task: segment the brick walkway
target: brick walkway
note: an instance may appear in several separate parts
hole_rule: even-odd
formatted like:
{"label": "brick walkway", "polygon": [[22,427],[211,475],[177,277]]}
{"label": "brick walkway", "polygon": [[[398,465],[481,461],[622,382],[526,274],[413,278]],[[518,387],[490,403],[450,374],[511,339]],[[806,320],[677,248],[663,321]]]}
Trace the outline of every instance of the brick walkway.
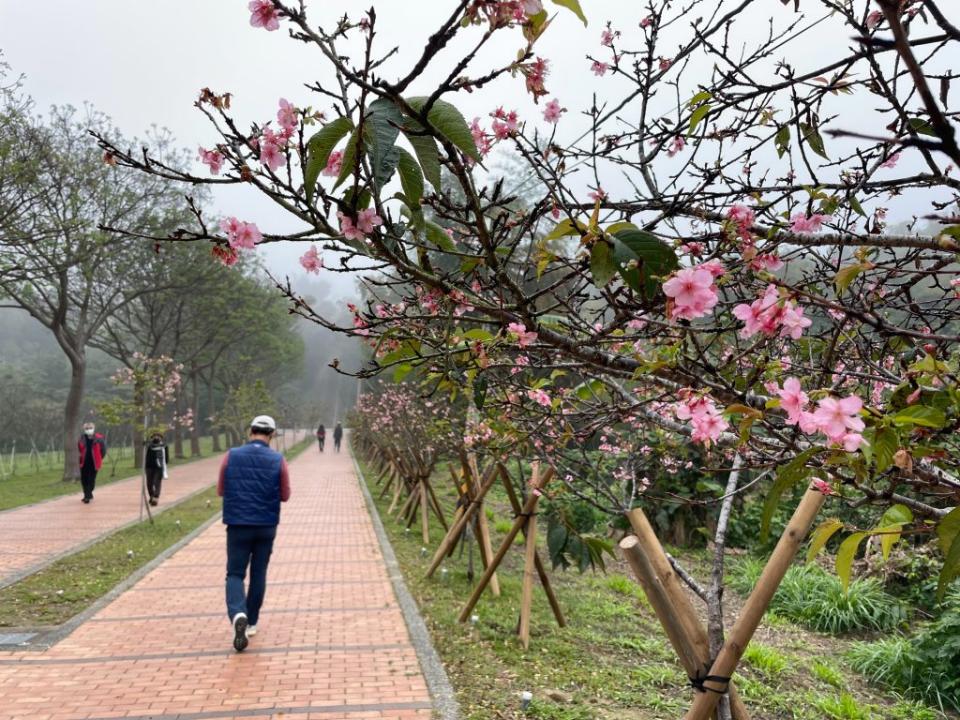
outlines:
{"label": "brick walkway", "polygon": [[321,455],[311,447],[291,464],[293,496],[284,509],[269,573],[267,593],[258,633],[245,653],[237,654],[231,648],[232,633],[224,609],[225,532],[221,523],[215,523],[55,646],[43,652],[0,652],[0,720],[89,720],[124,717],[146,720],[199,720],[227,718],[283,718],[337,720],[429,720],[431,706],[426,684],[393,590],[348,453]]}
{"label": "brick walkway", "polygon": [[[0,588],[48,564],[58,557],[138,519],[140,510],[140,476],[99,486],[94,493],[94,501],[88,505],[81,503],[80,484],[76,483],[76,492],[56,499],[6,511],[0,513]],[[180,500],[215,483],[221,455],[169,468],[169,479],[163,481],[160,511]],[[293,434],[288,432],[287,444],[291,444]],[[303,438],[303,431],[297,431],[296,438]]]}

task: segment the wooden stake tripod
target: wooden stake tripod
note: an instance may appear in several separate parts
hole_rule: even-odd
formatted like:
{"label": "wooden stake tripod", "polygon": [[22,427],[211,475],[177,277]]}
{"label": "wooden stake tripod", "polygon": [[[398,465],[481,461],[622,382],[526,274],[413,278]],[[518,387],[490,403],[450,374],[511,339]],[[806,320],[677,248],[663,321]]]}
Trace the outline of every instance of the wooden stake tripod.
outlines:
{"label": "wooden stake tripod", "polygon": [[531,491],[522,507],[515,493],[509,475],[501,464],[497,463],[497,473],[504,483],[516,516],[514,523],[459,616],[459,622],[465,622],[469,617],[519,533],[523,531],[525,538],[525,556],[520,613],[518,625],[518,635],[524,648],[529,648],[534,570],[538,574],[558,624],[564,628],[565,621],[545,570],[536,548],[536,537],[537,531],[536,510],[541,493],[554,474],[553,468],[548,468],[541,476],[538,462],[534,462],[531,481]]}

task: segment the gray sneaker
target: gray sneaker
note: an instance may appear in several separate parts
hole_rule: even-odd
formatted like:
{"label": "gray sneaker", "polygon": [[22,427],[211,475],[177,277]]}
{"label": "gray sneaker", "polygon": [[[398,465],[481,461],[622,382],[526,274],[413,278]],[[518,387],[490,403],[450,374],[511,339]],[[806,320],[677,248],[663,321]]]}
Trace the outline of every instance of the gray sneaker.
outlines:
{"label": "gray sneaker", "polygon": [[242,652],[248,646],[248,641],[246,633],[248,626],[248,621],[245,613],[238,613],[233,620],[234,635],[233,646],[237,652]]}

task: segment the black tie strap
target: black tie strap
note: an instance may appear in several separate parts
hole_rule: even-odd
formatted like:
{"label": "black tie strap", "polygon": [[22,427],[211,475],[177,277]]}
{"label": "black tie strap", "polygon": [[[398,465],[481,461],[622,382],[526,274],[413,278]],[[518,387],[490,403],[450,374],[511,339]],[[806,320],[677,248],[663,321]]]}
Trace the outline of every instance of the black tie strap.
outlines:
{"label": "black tie strap", "polygon": [[[704,693],[707,692],[713,692],[721,695],[726,694],[728,690],[727,686],[732,678],[714,675],[708,675],[702,676],[698,674],[696,677],[688,677],[691,687],[698,692]],[[711,682],[725,685],[724,690],[718,690],[714,688],[705,686],[704,682]]]}

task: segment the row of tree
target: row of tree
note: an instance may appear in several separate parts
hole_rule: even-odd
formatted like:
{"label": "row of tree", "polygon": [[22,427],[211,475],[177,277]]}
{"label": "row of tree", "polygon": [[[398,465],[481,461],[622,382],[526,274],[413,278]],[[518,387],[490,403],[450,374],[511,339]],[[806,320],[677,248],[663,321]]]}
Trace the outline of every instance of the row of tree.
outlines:
{"label": "row of tree", "polygon": [[[249,406],[242,398],[254,395],[262,407],[266,397],[299,374],[304,348],[295,320],[255,260],[245,259],[231,269],[211,258],[209,249],[190,243],[149,243],[135,236],[170,232],[187,219],[182,195],[171,183],[106,162],[90,130],[118,134],[106,117],[89,109],[53,108],[46,117],[36,113],[29,99],[12,87],[4,89],[0,111],[0,301],[2,307],[27,313],[50,333],[70,365],[70,382],[61,413],[65,479],[76,475],[76,437],[85,406],[90,348],[97,348],[125,368],[135,369],[139,358],[167,356],[179,363],[181,377],[171,411],[176,455],[183,456],[185,442],[198,455],[200,434],[222,428],[235,437],[249,418],[239,419]],[[9,367],[11,412],[20,408],[48,419],[50,403],[39,401],[44,388],[31,387],[25,372]],[[151,140],[168,162],[183,165],[187,159],[173,148],[168,135],[156,134]],[[203,196],[192,197],[190,208],[201,205]],[[214,432],[214,449],[220,449],[220,437]]]}

